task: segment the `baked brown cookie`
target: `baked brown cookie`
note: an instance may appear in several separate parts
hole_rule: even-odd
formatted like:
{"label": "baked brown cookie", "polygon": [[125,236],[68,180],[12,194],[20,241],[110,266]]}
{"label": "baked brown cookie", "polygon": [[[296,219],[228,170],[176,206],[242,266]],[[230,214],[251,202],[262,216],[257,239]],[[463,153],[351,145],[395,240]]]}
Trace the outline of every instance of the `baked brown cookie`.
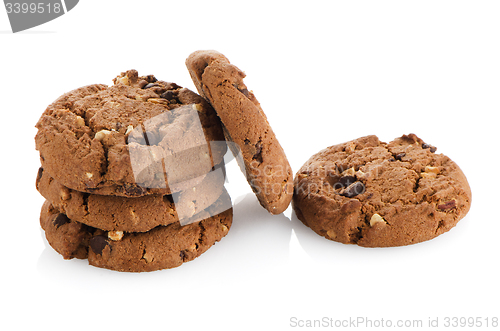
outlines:
{"label": "baked brown cookie", "polygon": [[[250,185],[257,196],[261,205],[273,214],[278,214],[286,210],[291,200],[293,192],[293,174],[285,154],[268,122],[266,117],[253,92],[248,90],[243,81],[245,74],[235,66],[231,64],[225,56],[215,51],[198,51],[191,54],[185,61],[193,81],[201,95],[207,99],[216,111],[222,121],[225,135],[227,140],[234,143],[229,145],[245,174]],[[236,156],[241,150],[241,158]]]}
{"label": "baked brown cookie", "polygon": [[436,148],[424,142],[414,134],[402,136],[387,144],[382,142],[375,136],[368,136],[345,143],[329,147],[312,156],[302,167],[295,176],[293,206],[299,220],[325,238],[343,243],[371,247],[383,247],[408,245],[431,239],[449,230],[468,213],[471,203],[471,191],[466,178],[459,167],[445,155],[435,153]]}
{"label": "baked brown cookie", "polygon": [[65,94],[49,105],[37,123],[36,147],[39,151],[42,167],[63,185],[74,190],[99,194],[131,197],[149,194],[168,194],[186,189],[200,182],[213,166],[220,163],[226,151],[221,123],[211,106],[199,95],[174,83],[159,81],[152,75],[139,77],[137,71],[130,70],[115,78],[112,86],[97,84],[80,88]]}
{"label": "baked brown cookie", "polygon": [[[177,222],[164,226],[159,226],[147,232],[139,233],[125,233],[117,231],[105,231],[88,226],[70,219],[47,201],[42,206],[40,222],[50,245],[66,259],[77,258],[83,259],[88,258],[89,264],[98,267],[120,271],[133,272],[153,271],[162,269],[178,267],[183,263],[190,261],[201,255],[228,233],[232,223],[232,208],[216,215],[198,222],[182,226]],[[226,193],[213,205],[214,209],[224,199],[229,199],[229,195]]]}
{"label": "baked brown cookie", "polygon": [[165,195],[153,194],[140,197],[127,198],[123,197],[100,195],[81,192],[70,189],[62,185],[41,167],[37,175],[36,186],[41,195],[63,214],[72,220],[93,227],[108,231],[144,232],[160,225],[167,225],[179,221],[184,224],[190,221],[191,217],[203,211],[214,203],[223,194],[225,176],[223,163],[214,170],[208,173],[201,183],[194,187],[171,195]]}

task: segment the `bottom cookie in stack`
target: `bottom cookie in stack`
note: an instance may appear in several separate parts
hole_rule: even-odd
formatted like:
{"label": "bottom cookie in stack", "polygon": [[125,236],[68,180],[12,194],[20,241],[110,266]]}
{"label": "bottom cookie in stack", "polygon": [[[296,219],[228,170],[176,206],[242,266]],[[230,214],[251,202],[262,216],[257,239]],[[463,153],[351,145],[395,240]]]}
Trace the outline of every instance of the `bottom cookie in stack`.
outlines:
{"label": "bottom cookie in stack", "polygon": [[50,245],[66,259],[76,258],[83,259],[88,258],[90,265],[115,270],[132,272],[151,271],[176,267],[199,256],[228,233],[232,220],[232,206],[230,198],[224,187],[224,169],[222,164],[219,169],[211,172],[197,186],[174,195],[154,195],[132,198],[91,194],[70,189],[60,184],[46,171],[40,168],[36,182],[37,189],[46,200],[42,208],[40,222]]}
{"label": "bottom cookie in stack", "polygon": [[214,215],[214,211],[221,210],[221,206],[227,206],[231,204],[230,198],[225,190],[216,202],[202,212],[207,216],[215,215],[196,222],[181,226],[179,221],[163,226],[158,226],[145,232],[104,231],[70,219],[47,200],[43,205],[40,217],[40,223],[51,246],[66,259],[76,258],[83,259],[88,258],[89,264],[98,267],[120,271],[133,272],[153,271],[163,269],[177,267],[198,257],[227,234],[232,224],[232,207]]}

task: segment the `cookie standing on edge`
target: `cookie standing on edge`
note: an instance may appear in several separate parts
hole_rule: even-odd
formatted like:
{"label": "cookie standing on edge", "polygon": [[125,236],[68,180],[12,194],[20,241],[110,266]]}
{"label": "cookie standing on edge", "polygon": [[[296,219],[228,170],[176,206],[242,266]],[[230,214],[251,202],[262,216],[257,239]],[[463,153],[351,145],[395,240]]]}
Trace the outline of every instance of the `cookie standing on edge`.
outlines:
{"label": "cookie standing on edge", "polygon": [[325,238],[343,243],[369,247],[384,247],[408,245],[431,239],[449,230],[468,213],[471,203],[471,191],[465,175],[453,161],[441,154],[435,154],[436,148],[425,143],[414,134],[402,136],[387,144],[380,142],[376,136],[367,136],[342,144],[329,147],[312,156],[295,175],[293,207],[299,220]]}
{"label": "cookie standing on edge", "polygon": [[[235,143],[241,151],[242,161],[237,157],[241,169],[245,171],[249,183],[262,206],[273,214],[278,214],[286,210],[291,200],[293,192],[293,174],[285,154],[269,124],[266,117],[252,91],[248,90],[243,81],[245,74],[235,66],[231,64],[225,56],[215,51],[198,51],[191,54],[186,61],[186,65],[199,93],[208,100],[222,121],[225,135],[227,140]],[[234,145],[229,144],[235,156],[239,154]]]}

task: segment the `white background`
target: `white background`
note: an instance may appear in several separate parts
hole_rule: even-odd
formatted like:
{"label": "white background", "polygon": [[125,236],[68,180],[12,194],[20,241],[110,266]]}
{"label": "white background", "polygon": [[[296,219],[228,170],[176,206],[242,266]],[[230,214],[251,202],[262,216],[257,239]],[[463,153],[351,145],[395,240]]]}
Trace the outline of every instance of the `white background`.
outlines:
{"label": "white background", "polygon": [[[486,330],[484,318],[500,317],[499,252],[500,217],[496,208],[499,204],[498,111],[500,107],[500,1],[225,1],[109,1],[82,0],[72,11],[52,22],[12,35],[4,8],[0,6],[1,180],[1,293],[0,328],[70,330],[118,329],[135,330],[278,330],[301,329],[290,321],[323,319],[346,320],[362,317],[376,322],[421,319],[425,330],[430,317],[443,325],[446,317],[481,317]],[[183,61],[197,49],[217,49],[248,74],[246,85],[255,92],[295,172],[311,155],[328,146],[373,133],[386,142],[403,134],[414,133],[457,162],[469,179],[474,198],[470,212],[453,230],[431,241],[406,247],[370,249],[338,244],[318,236],[299,222],[290,207],[283,215],[272,216],[261,208],[239,170],[230,167],[228,187],[234,201],[234,224],[227,237],[197,259],[175,269],[139,274],[121,273],[88,266],[86,259],[65,261],[49,247],[39,226],[39,212],[43,200],[34,187],[39,160],[34,141],[35,124],[47,105],[64,92],[92,83],[109,83],[119,73],[131,68],[195,90]]]}

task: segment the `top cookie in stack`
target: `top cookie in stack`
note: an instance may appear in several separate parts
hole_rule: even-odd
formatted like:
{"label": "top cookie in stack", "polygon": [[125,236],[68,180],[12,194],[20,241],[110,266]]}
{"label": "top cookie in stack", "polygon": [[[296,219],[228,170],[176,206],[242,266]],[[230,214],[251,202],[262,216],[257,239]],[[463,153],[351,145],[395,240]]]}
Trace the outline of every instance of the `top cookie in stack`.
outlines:
{"label": "top cookie in stack", "polygon": [[131,69],[114,79],[114,85],[108,87],[100,84],[86,86],[64,94],[48,107],[36,125],[38,132],[35,138],[43,168],[64,186],[83,192],[130,197],[155,193],[170,194],[192,186],[221,161],[226,150],[226,144],[211,144],[212,141],[223,141],[224,137],[219,119],[208,103],[195,93],[174,83],[159,81],[153,76],[139,77],[137,71]]}

